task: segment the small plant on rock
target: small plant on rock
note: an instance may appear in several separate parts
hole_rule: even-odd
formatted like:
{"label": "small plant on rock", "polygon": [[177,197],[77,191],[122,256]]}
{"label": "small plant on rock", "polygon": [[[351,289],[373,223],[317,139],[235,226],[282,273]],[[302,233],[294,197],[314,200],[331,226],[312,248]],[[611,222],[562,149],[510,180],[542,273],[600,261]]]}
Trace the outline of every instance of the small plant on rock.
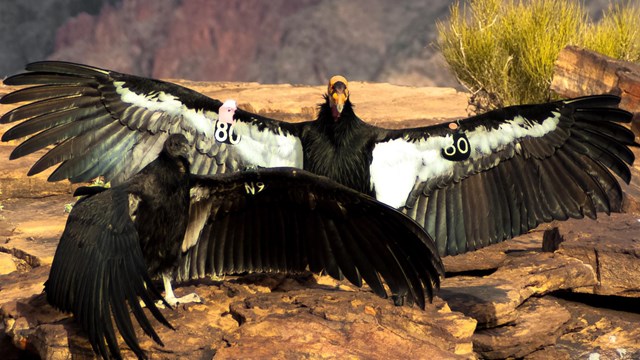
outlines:
{"label": "small plant on rock", "polygon": [[553,75],[554,63],[561,49],[568,45],[578,45],[613,57],[631,61],[640,61],[640,28],[636,25],[640,15],[640,6],[628,2],[610,6],[599,23],[592,22],[581,2],[565,0],[470,0],[462,6],[458,1],[451,6],[449,21],[437,23],[439,37],[438,46],[459,81],[473,93],[472,104],[482,111],[509,105],[548,101],[554,97],[549,88]]}

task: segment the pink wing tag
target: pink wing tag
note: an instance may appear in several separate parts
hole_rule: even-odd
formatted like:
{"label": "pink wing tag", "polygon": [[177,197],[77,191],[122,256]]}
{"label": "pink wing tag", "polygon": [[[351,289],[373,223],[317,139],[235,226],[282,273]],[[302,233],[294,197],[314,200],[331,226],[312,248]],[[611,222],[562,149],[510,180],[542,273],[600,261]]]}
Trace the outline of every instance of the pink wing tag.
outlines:
{"label": "pink wing tag", "polygon": [[237,108],[235,100],[229,99],[228,101],[227,99],[219,109],[219,121],[224,123],[233,124],[233,116]]}

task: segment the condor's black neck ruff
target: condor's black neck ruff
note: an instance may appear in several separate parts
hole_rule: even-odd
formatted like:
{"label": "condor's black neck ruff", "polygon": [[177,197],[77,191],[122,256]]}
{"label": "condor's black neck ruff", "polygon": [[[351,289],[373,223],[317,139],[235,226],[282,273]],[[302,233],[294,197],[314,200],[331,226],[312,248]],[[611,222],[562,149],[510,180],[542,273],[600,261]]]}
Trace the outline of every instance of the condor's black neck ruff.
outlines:
{"label": "condor's black neck ruff", "polygon": [[373,195],[369,180],[369,165],[371,161],[371,150],[373,143],[374,128],[364,122],[355,115],[351,102],[347,100],[338,119],[334,119],[329,99],[326,95],[325,102],[321,105],[318,117],[316,121],[311,122],[301,138],[304,150],[304,168],[314,173],[328,177],[344,185],[366,194]]}
{"label": "condor's black neck ruff", "polygon": [[352,103],[348,99],[345,103],[342,111],[337,120],[334,119],[333,112],[328,96],[325,94],[325,102],[321,104],[318,117],[316,121],[318,131],[322,132],[334,147],[345,147],[350,148],[353,144],[354,137],[358,137],[367,131],[368,125],[363,121],[357,117],[353,109]]}

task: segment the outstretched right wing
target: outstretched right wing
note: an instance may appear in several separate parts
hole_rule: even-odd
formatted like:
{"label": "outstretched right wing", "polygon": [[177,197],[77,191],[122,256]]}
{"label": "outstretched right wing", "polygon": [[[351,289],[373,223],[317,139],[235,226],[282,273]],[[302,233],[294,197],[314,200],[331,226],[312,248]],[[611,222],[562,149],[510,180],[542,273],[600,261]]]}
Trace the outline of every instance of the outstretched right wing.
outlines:
{"label": "outstretched right wing", "polygon": [[412,129],[390,130],[383,139],[374,145],[371,167],[372,180],[378,200],[399,208],[420,223],[436,241],[441,256],[462,254],[522,234],[544,222],[571,218],[596,217],[597,212],[621,211],[622,191],[615,174],[628,184],[631,177],[629,167],[636,157],[629,147],[636,146],[634,133],[622,125],[631,121],[632,114],[619,108],[620,97],[609,95],[595,95],[541,104],[512,106],[453,122]]}
{"label": "outstretched right wing", "polygon": [[285,168],[271,168],[217,176],[213,178],[195,178],[191,193],[190,218],[182,249],[187,252],[180,263],[177,279],[181,280],[198,279],[206,276],[248,272],[280,272],[323,271],[335,278],[345,277],[355,285],[361,286],[363,278],[375,293],[383,297],[388,296],[380,278],[386,282],[394,296],[425,306],[425,290],[430,300],[445,272],[433,240],[418,224],[396,210],[369,197],[326,178],[297,169]]}
{"label": "outstretched right wing", "polygon": [[125,181],[157,157],[169,134],[184,133],[192,147],[191,171],[195,174],[210,175],[243,169],[248,166],[285,166],[302,167],[302,150],[295,125],[266,118],[240,110],[236,112],[234,126],[218,121],[218,111],[222,103],[194,91],[172,83],[129,75],[79,64],[45,60],[27,65],[28,72],[12,76],[3,81],[8,85],[32,85],[5,95],[0,102],[6,104],[27,101],[31,102],[9,112],[0,118],[0,123],[23,121],[4,133],[2,142],[30,136],[12,152],[11,159],[19,158],[50,145],[57,145],[34,164],[28,175],[36,174],[59,163],[63,163],[49,177],[50,182],[69,178],[72,182],[86,182],[100,175],[115,184]]}

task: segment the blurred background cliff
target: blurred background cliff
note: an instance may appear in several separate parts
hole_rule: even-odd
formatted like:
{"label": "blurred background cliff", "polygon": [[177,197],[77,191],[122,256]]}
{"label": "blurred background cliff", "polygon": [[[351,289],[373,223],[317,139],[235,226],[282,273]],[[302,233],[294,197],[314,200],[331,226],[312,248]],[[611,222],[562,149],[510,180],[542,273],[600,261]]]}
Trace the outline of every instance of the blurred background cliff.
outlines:
{"label": "blurred background cliff", "polygon": [[[352,0],[346,1],[280,0],[35,0],[3,0],[0,6],[0,76],[4,77],[23,68],[26,63],[46,59],[64,60],[85,63],[144,76],[219,81],[254,81],[263,83],[324,84],[330,75],[340,73],[354,80],[428,86],[456,86],[457,82],[434,45],[436,38],[435,21],[447,19],[451,0]],[[584,0],[585,4],[596,18],[609,0]]]}

